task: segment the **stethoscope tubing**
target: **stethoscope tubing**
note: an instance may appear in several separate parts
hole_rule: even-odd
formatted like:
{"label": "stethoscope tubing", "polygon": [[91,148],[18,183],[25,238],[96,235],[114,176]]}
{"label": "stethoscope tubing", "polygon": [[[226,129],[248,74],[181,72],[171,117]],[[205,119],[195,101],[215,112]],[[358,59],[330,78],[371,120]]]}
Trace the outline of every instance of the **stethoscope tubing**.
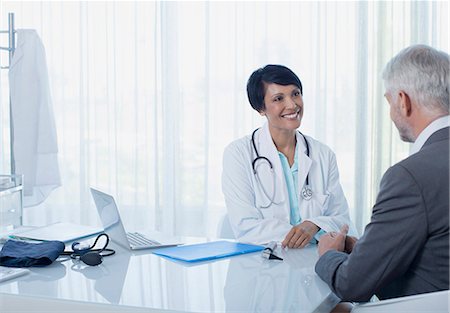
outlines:
{"label": "stethoscope tubing", "polygon": [[[257,169],[256,162],[259,160],[265,160],[269,165],[274,179],[273,183],[275,187],[275,177],[273,171],[273,166],[271,161],[267,158],[263,156],[260,156],[256,146],[255,139],[254,141],[255,133],[261,128],[258,128],[253,131],[251,138],[252,145],[256,155],[256,158],[252,162],[252,166],[253,172],[260,185],[263,192],[266,197],[270,201],[268,205],[261,205],[261,208],[267,208],[274,204],[278,204],[274,202],[275,195],[274,191],[272,197],[269,196],[262,183],[257,172],[256,167]],[[312,196],[312,191],[309,185],[309,172],[306,177],[306,184],[303,188],[301,194],[305,200],[309,200]],[[301,132],[297,130],[303,138],[305,143],[306,149],[306,155],[310,158],[310,149],[309,144],[305,136]]]}
{"label": "stethoscope tubing", "polygon": [[[263,156],[260,156],[258,150],[257,150],[254,138],[255,134],[260,128],[258,128],[253,131],[251,138],[252,144],[257,157],[253,160],[252,164],[252,168],[255,174],[256,174],[255,165],[256,161],[262,159],[267,161],[271,169],[273,169],[273,165],[269,159]],[[306,154],[309,158],[310,156],[310,151],[309,144],[306,138],[301,132],[297,130],[298,133],[300,133],[304,140],[306,147]],[[309,186],[309,174],[307,174],[306,179],[306,185]]]}

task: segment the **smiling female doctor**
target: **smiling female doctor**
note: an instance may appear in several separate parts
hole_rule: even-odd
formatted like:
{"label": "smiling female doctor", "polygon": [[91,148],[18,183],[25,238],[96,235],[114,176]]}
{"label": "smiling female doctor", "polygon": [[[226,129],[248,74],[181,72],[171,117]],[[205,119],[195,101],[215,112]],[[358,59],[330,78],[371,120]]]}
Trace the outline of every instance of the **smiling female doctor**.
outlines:
{"label": "smiling female doctor", "polygon": [[286,67],[279,65],[268,65],[253,72],[247,83],[247,92],[251,106],[268,120],[262,127],[255,130],[252,134],[232,142],[224,151],[223,162],[222,187],[232,229],[238,241],[260,244],[277,241],[290,248],[301,248],[311,242],[315,242],[324,232],[337,231],[345,224],[350,226],[350,234],[357,235],[349,218],[347,202],[340,184],[337,165],[334,153],[325,145],[297,130],[300,126],[304,110],[302,85],[296,74]]}

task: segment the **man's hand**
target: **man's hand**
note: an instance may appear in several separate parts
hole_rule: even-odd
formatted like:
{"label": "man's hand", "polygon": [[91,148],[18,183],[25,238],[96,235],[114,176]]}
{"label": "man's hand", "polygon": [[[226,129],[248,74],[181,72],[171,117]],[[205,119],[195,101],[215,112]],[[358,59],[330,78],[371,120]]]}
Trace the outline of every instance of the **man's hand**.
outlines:
{"label": "man's hand", "polygon": [[291,229],[282,242],[282,248],[288,247],[291,248],[302,248],[306,246],[312,238],[318,231],[319,227],[313,223],[309,221],[305,221],[295,226]]}
{"label": "man's hand", "polygon": [[325,253],[330,250],[344,251],[346,238],[347,232],[348,234],[349,226],[345,225],[341,228],[340,232],[330,232],[321,236],[319,241],[318,248],[319,256],[321,256]]}
{"label": "man's hand", "polygon": [[345,241],[345,245],[344,252],[348,253],[349,255],[352,252],[353,248],[356,244],[358,239],[356,237],[350,236],[346,236]]}

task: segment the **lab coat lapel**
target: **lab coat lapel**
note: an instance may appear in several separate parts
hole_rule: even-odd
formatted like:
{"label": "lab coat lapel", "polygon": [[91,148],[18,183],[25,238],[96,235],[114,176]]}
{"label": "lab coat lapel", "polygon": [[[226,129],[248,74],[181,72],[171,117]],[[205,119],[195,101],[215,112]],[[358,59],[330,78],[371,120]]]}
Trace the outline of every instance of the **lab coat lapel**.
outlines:
{"label": "lab coat lapel", "polygon": [[301,191],[303,187],[306,183],[306,178],[308,174],[312,164],[312,159],[306,155],[306,146],[304,137],[298,132],[297,133],[297,149],[299,149],[298,154],[298,180],[299,196],[301,193]]}
{"label": "lab coat lapel", "polygon": [[276,178],[276,189],[274,202],[277,203],[283,202],[285,199],[285,194],[287,194],[287,189],[281,164],[279,157],[278,152],[274,144],[269,130],[267,121],[259,132],[258,143],[259,147],[258,148],[260,155],[265,157],[269,159],[272,164],[273,168]]}

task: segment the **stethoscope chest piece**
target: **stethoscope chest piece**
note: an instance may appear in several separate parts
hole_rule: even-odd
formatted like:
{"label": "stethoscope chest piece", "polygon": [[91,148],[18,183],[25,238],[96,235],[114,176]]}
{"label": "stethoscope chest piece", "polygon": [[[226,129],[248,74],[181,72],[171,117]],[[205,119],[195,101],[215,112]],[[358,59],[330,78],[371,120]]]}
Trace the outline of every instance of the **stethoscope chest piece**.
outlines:
{"label": "stethoscope chest piece", "polygon": [[311,199],[313,194],[312,190],[309,185],[307,185],[302,188],[302,190],[301,195],[304,200],[309,200]]}

